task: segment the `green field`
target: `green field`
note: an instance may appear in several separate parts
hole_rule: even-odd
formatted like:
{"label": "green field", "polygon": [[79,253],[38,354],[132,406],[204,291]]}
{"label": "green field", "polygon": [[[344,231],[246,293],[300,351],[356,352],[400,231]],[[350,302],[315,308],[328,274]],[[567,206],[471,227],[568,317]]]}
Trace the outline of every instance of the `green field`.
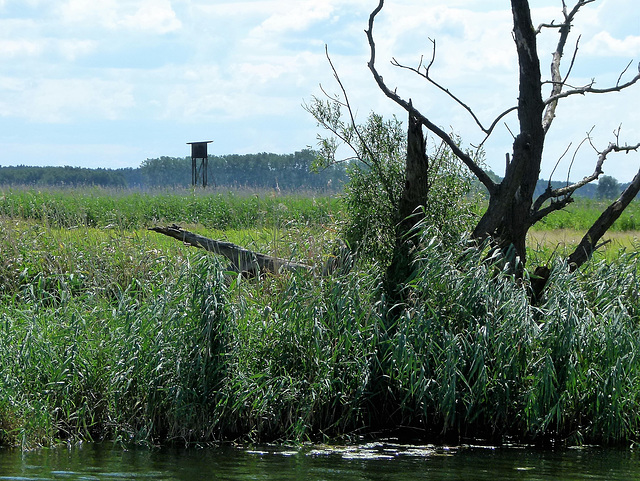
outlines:
{"label": "green field", "polygon": [[335,198],[302,194],[282,196],[266,192],[253,193],[249,191],[213,193],[209,191],[184,189],[162,190],[144,193],[134,191],[96,188],[74,189],[46,189],[40,190],[7,188],[0,190],[0,216],[13,219],[32,220],[46,227],[74,228],[79,227],[114,227],[124,229],[138,229],[161,223],[199,224],[207,228],[222,230],[270,227],[291,222],[321,224],[331,222],[331,216],[340,209]]}
{"label": "green field", "polygon": [[[555,260],[551,285],[542,304],[531,305],[525,287],[473,253],[426,239],[416,262],[404,316],[390,323],[381,290],[382,268],[362,262],[326,277],[311,273],[285,273],[248,279],[228,271],[224,260],[147,230],[151,225],[177,223],[204,235],[227,240],[264,252],[321,266],[333,253],[343,213],[339,198],[247,193],[207,193],[187,191],[144,193],[90,189],[73,191],[3,190],[0,206],[0,445],[48,445],[63,441],[104,440],[149,444],[229,441],[292,441],[350,439],[364,434],[415,435],[431,440],[482,439],[624,444],[636,441],[640,426],[640,282],[636,227],[613,230],[625,238],[626,249],[596,260],[572,276]],[[552,230],[532,234],[552,236],[560,232],[555,224]],[[549,236],[535,255],[548,253]],[[575,218],[589,219],[577,203]],[[628,215],[637,216],[637,203]]]}
{"label": "green field", "polygon": [[[582,198],[578,198],[575,202],[569,205],[566,209],[553,213],[534,226],[534,230],[554,230],[561,229],[586,231],[596,220],[609,204],[607,201],[599,201]],[[609,231],[616,232],[621,232],[640,231],[640,201],[636,200],[631,203],[612,227]]]}

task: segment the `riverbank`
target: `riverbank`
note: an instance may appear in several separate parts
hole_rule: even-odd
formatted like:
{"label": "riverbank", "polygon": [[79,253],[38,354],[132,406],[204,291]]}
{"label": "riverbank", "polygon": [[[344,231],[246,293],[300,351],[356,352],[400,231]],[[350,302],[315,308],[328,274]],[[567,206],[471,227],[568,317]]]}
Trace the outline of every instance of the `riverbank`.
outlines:
{"label": "riverbank", "polygon": [[[569,275],[562,264],[553,264],[552,283],[542,303],[532,305],[525,289],[479,258],[426,239],[417,261],[405,313],[393,326],[386,321],[387,306],[379,295],[380,270],[371,265],[345,269],[328,278],[297,272],[247,279],[229,273],[219,259],[146,231],[80,228],[65,231],[6,219],[2,224],[2,302],[0,306],[0,444],[30,446],[82,441],[112,440],[150,445],[238,440],[247,442],[324,440],[392,430],[401,425],[425,440],[451,438],[519,439],[538,442],[625,444],[637,440],[640,417],[640,338],[639,263],[637,253],[626,253],[614,261],[596,261],[579,275]],[[276,248],[308,262],[324,258],[331,245],[331,232],[304,237],[281,232]]]}
{"label": "riverbank", "polygon": [[186,191],[148,194],[91,190],[6,191],[0,202],[0,444],[30,446],[107,440],[146,445],[219,442],[318,441],[401,431],[424,441],[482,438],[499,443],[505,439],[533,442],[627,444],[636,441],[640,420],[640,266],[635,231],[614,229],[612,236],[624,236],[625,251],[611,246],[578,273],[570,276],[549,245],[562,231],[531,231],[541,242],[530,258],[551,268],[551,282],[543,298],[532,304],[525,282],[516,282],[495,265],[466,250],[464,243],[444,247],[426,232],[406,294],[402,315],[391,323],[381,286],[384,268],[373,263],[345,261],[331,276],[318,275],[322,270],[245,278],[229,271],[226,261],[145,229],[151,225],[178,223],[208,237],[225,239],[256,251],[321,267],[339,251],[336,233],[344,217],[338,199],[299,196],[214,194]]}

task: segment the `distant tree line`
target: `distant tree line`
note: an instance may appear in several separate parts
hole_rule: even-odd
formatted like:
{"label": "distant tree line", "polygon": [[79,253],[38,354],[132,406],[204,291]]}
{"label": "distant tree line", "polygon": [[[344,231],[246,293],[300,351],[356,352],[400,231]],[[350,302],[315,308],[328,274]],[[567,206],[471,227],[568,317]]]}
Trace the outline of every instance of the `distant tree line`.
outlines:
{"label": "distant tree line", "polygon": [[[237,188],[276,189],[289,191],[300,190],[324,190],[332,192],[341,190],[347,178],[346,165],[337,165],[314,173],[312,166],[316,156],[314,151],[306,149],[292,154],[281,154],[265,153],[238,155],[208,156],[208,177],[210,186]],[[126,188],[188,187],[192,184],[191,157],[162,157],[153,159],[147,159],[137,168],[111,169],[95,169],[76,167],[46,167],[14,166],[0,167],[0,185],[57,186],[92,186]]]}
{"label": "distant tree line", "polygon": [[[317,154],[314,150],[306,149],[290,154],[259,153],[255,154],[232,154],[220,156],[209,156],[209,166],[208,177],[210,186],[236,188],[279,189],[287,191],[310,190],[333,192],[340,191],[348,177],[348,163],[338,163],[316,173],[312,167]],[[115,169],[71,167],[0,166],[0,185],[55,186],[93,186],[117,188],[131,188],[186,187],[191,185],[191,157],[163,157],[143,160],[140,167]],[[603,200],[616,198],[628,184],[620,184],[614,177],[604,175],[600,178],[598,184],[589,184],[580,192],[581,196]],[[540,195],[549,185],[548,181],[539,180],[536,189],[536,195]],[[554,181],[551,185],[553,189],[562,187],[563,183]],[[482,190],[482,186],[478,183],[476,191]]]}
{"label": "distant tree line", "polygon": [[[278,189],[290,191],[303,189],[336,191],[341,189],[347,178],[345,165],[339,165],[316,172],[311,168],[317,155],[314,151],[306,149],[292,154],[282,154],[264,153],[239,155],[209,156],[208,163],[208,174],[209,184],[224,187],[245,187],[263,189]],[[172,186],[191,185],[191,158],[161,157],[157,159],[146,159],[139,168],[145,185],[154,186]]]}
{"label": "distant tree line", "polygon": [[114,170],[104,169],[93,169],[67,166],[63,167],[6,166],[0,168],[0,185],[7,185],[59,186],[68,186],[73,187],[77,186],[92,185],[107,187],[126,187],[127,183],[123,172]]}
{"label": "distant tree line", "polygon": [[[613,200],[619,197],[622,192],[630,183],[619,183],[613,176],[603,175],[598,179],[598,184],[592,183],[584,186],[581,190],[576,193],[576,197],[583,197],[600,200]],[[550,185],[552,189],[557,189],[567,186],[568,182],[556,181],[549,182],[541,179],[536,184],[535,196],[541,195]]]}

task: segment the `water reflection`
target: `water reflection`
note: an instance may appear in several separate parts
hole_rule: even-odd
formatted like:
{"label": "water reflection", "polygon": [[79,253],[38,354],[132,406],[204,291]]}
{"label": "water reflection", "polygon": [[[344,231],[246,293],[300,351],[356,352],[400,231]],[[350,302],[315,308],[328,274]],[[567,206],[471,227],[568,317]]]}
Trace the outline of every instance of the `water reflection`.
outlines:
{"label": "water reflection", "polygon": [[557,451],[536,451],[531,449],[466,447],[448,448],[429,446],[403,446],[390,443],[374,443],[350,447],[311,446],[298,449],[270,448],[243,448],[225,447],[183,450],[171,449],[153,450],[139,449],[127,450],[111,445],[86,445],[68,449],[60,448],[22,453],[18,451],[0,450],[0,480],[156,480],[160,481],[237,480],[332,480],[341,481],[382,480],[503,480],[578,480],[595,479],[618,480],[640,479],[640,460],[636,451],[590,448]]}

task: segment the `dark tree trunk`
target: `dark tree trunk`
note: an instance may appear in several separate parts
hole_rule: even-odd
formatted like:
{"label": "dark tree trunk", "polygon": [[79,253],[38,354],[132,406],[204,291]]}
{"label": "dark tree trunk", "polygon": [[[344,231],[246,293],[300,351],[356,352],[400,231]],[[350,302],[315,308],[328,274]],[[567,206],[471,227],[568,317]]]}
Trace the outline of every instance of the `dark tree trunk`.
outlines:
{"label": "dark tree trunk", "polygon": [[423,219],[422,209],[426,204],[429,192],[429,163],[426,151],[426,144],[422,129],[422,125],[411,108],[409,113],[407,143],[407,149],[405,173],[405,183],[398,207],[398,233],[401,238],[409,235],[417,223]]}
{"label": "dark tree trunk", "polygon": [[[517,50],[519,71],[519,93],[517,106],[506,109],[490,124],[484,124],[467,104],[431,77],[430,70],[435,60],[435,41],[433,41],[433,57],[427,65],[421,61],[418,68],[399,64],[394,58],[392,65],[412,71],[444,93],[470,114],[487,139],[502,119],[515,110],[518,114],[519,128],[514,140],[512,154],[507,156],[507,165],[504,178],[497,184],[487,172],[444,131],[399,94],[397,88],[393,89],[386,85],[376,66],[376,49],[373,32],[375,18],[383,8],[384,0],[378,0],[378,6],[371,12],[366,33],[370,48],[369,67],[377,84],[384,94],[408,112],[410,117],[406,194],[416,195],[409,179],[420,178],[420,168],[428,169],[427,163],[411,162],[420,145],[412,143],[411,138],[419,128],[414,124],[420,124],[446,144],[460,161],[464,163],[489,192],[489,205],[473,231],[472,238],[479,242],[491,239],[491,245],[505,253],[507,261],[520,260],[511,264],[516,274],[522,274],[526,261],[526,236],[531,226],[553,212],[560,210],[572,202],[575,191],[595,180],[603,173],[602,164],[611,152],[628,152],[640,150],[640,144],[621,146],[616,133],[616,143],[599,153],[594,173],[573,184],[554,189],[550,182],[546,191],[534,201],[534,194],[540,173],[545,137],[555,117],[559,101],[569,96],[618,92],[628,88],[640,81],[640,72],[626,83],[621,79],[631,64],[623,70],[615,86],[607,88],[594,88],[594,81],[582,87],[572,87],[567,83],[578,49],[577,43],[571,64],[566,72],[561,72],[560,65],[575,17],[581,8],[595,0],[577,0],[571,9],[562,1],[562,23],[543,23],[536,29],[533,25],[528,0],[511,0],[513,23],[513,36]],[[600,239],[640,189],[640,174],[617,201],[608,208],[589,231],[569,260],[574,270],[588,260]],[[544,29],[558,29],[559,39],[551,63],[550,95],[543,100],[543,89],[537,45],[537,36]],[[413,224],[406,216],[416,204],[403,196],[402,215],[398,231],[398,242],[402,241]],[[548,266],[541,266],[535,272],[534,298],[539,298],[549,275]],[[397,244],[396,252],[402,254],[408,247]]]}
{"label": "dark tree trunk", "polygon": [[426,151],[426,144],[422,129],[422,125],[411,107],[409,111],[407,142],[407,153],[405,161],[405,182],[403,191],[398,204],[395,233],[395,242],[392,260],[386,272],[386,277],[385,281],[387,294],[393,303],[402,303],[402,286],[410,276],[412,251],[418,241],[416,226],[424,217],[423,209],[427,202],[429,191],[429,163]]}
{"label": "dark tree trunk", "polygon": [[545,134],[542,121],[545,107],[541,91],[541,74],[536,42],[536,35],[531,18],[528,0],[511,0],[514,23],[514,34],[519,60],[519,89],[518,114],[520,133],[514,141],[512,158],[507,166],[504,179],[490,195],[489,207],[474,231],[473,238],[480,240],[492,237],[502,249],[513,248],[523,266],[526,261],[526,235],[532,224],[532,213],[533,197],[540,170]]}

